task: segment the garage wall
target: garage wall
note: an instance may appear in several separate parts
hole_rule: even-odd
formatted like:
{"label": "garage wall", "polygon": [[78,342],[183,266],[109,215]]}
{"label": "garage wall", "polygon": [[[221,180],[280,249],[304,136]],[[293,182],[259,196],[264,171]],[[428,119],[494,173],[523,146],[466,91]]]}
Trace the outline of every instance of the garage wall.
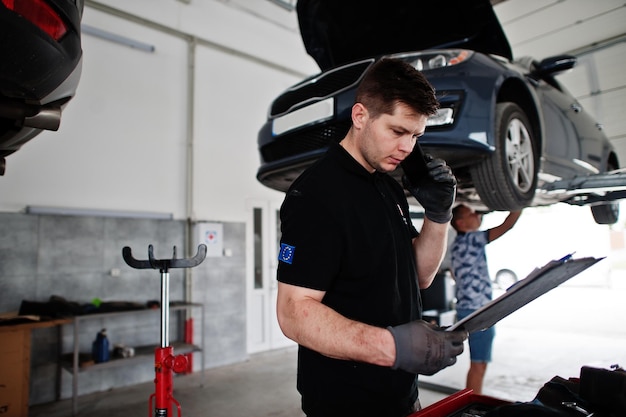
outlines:
{"label": "garage wall", "polygon": [[244,58],[206,47],[198,47],[195,62],[197,75],[195,93],[196,120],[194,124],[194,135],[195,139],[193,159],[194,174],[193,195],[194,218],[210,213],[216,219],[234,221],[245,219],[247,214],[244,202],[249,199],[282,201],[283,194],[266,188],[255,179],[260,160],[256,146],[256,138],[259,129],[266,120],[267,108],[278,93],[276,86],[288,82],[280,91],[300,80],[292,76],[287,76],[256,62],[252,62]]}

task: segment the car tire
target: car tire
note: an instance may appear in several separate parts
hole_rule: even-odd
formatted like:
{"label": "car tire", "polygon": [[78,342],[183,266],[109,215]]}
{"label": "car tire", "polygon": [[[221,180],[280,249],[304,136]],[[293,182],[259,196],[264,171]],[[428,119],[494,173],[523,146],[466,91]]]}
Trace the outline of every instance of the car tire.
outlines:
{"label": "car tire", "polygon": [[[618,202],[613,201],[591,206],[591,211],[594,219],[597,224],[607,225],[616,224],[619,218],[620,207]],[[612,171],[618,168],[609,163],[607,167],[607,171]]]}
{"label": "car tire", "polygon": [[501,210],[505,211],[518,210],[528,206],[534,198],[537,182],[538,165],[536,140],[528,118],[525,113],[517,104],[510,102],[503,102],[496,105],[495,129],[495,151],[486,159],[471,169],[471,174],[476,190],[484,204],[491,210]]}
{"label": "car tire", "polygon": [[591,211],[594,219],[597,224],[608,225],[614,224],[618,221],[619,215],[619,204],[616,202],[611,202],[609,203],[602,203],[595,206],[591,206]]}
{"label": "car tire", "polygon": [[494,282],[498,285],[498,287],[505,290],[511,286],[518,282],[518,278],[516,274],[511,270],[505,268],[497,271]]}

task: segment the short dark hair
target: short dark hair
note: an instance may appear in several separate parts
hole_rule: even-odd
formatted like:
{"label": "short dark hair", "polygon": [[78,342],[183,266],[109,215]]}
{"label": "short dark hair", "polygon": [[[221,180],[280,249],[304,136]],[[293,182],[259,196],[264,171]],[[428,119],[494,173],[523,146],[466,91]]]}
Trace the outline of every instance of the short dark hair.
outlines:
{"label": "short dark hair", "polygon": [[451,226],[452,226],[454,230],[458,231],[457,221],[458,221],[461,214],[460,212],[464,210],[470,210],[472,209],[463,204],[458,204],[452,209],[452,213]]}
{"label": "short dark hair", "polygon": [[374,117],[384,114],[392,114],[397,103],[401,102],[420,114],[428,116],[435,114],[439,106],[434,89],[422,73],[407,62],[399,59],[385,58],[376,62],[369,68],[356,91],[356,102],[362,103]]}

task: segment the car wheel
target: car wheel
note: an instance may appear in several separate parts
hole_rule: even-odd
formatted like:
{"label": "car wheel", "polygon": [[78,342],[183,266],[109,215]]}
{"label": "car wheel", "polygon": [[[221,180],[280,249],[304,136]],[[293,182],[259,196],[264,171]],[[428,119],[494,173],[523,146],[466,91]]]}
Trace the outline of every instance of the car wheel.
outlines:
{"label": "car wheel", "polygon": [[518,277],[512,270],[508,269],[502,269],[496,272],[495,281],[499,288],[503,289],[507,289],[518,281]]}
{"label": "car wheel", "polygon": [[537,181],[538,160],[535,150],[536,144],[529,120],[524,112],[517,104],[510,102],[503,102],[496,105],[495,142],[496,149],[488,158],[472,168],[471,173],[475,188],[484,204],[492,210],[503,210],[508,211],[521,209],[529,205],[534,197]]}
{"label": "car wheel", "polygon": [[591,211],[594,219],[597,224],[608,224],[606,225],[614,224],[618,221],[619,215],[619,204],[615,202],[608,203],[604,203],[595,206],[591,206]]}
{"label": "car wheel", "polygon": [[[591,207],[591,211],[594,219],[597,224],[608,224],[606,225],[614,224],[618,221],[619,217],[620,207],[618,202],[607,202],[592,206]],[[613,170],[618,168],[608,164],[607,171]]]}

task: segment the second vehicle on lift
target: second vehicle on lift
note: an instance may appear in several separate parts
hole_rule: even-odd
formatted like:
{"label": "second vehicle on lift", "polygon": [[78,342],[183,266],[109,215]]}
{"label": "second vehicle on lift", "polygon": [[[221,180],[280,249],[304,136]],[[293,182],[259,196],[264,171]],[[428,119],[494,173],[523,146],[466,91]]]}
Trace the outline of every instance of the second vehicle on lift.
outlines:
{"label": "second vehicle on lift", "polygon": [[0,106],[0,175],[4,174],[7,155],[13,154],[25,144],[45,130],[57,130],[60,125],[62,111],[75,94],[80,80],[82,64],[81,36],[80,25],[84,7],[83,0],[0,0]]}

